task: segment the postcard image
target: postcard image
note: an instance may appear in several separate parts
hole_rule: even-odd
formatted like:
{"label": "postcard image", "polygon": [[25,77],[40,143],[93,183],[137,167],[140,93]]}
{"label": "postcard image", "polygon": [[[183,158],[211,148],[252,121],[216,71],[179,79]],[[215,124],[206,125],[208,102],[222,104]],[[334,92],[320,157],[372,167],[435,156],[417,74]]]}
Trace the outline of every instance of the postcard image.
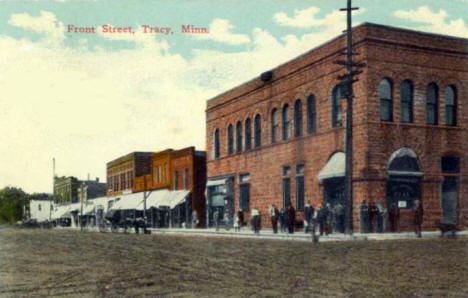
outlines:
{"label": "postcard image", "polygon": [[385,297],[468,296],[468,262],[464,261],[468,242],[468,0],[330,0],[257,0],[173,0],[117,1],[103,0],[0,1],[0,297]]}

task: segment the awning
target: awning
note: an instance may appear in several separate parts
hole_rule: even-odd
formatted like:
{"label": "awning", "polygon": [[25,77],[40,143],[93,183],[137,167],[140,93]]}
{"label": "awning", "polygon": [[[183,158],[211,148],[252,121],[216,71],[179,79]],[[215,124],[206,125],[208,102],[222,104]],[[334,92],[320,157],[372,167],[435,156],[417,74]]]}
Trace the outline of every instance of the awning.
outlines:
{"label": "awning", "polygon": [[[152,191],[148,196],[146,202],[146,208],[149,209],[153,207],[155,208],[168,207],[172,209],[178,205],[183,202],[190,193],[190,191],[186,190],[175,190],[171,191],[165,189],[161,190]],[[135,209],[140,210],[144,210],[144,201],[142,201],[140,205]]]}
{"label": "awning", "polygon": [[67,205],[63,206],[58,206],[56,210],[54,211],[52,215],[52,219],[57,219],[61,218],[68,217],[72,214],[70,214],[71,205]]}
{"label": "awning", "polygon": [[228,178],[221,178],[223,179],[218,179],[210,180],[210,178],[207,182],[207,186],[206,184],[207,187],[212,186],[221,185],[225,185]]}
{"label": "awning", "polygon": [[143,196],[143,192],[138,192],[140,193],[134,193],[125,195],[121,195],[119,200],[116,200],[111,209],[125,210],[129,210],[136,209],[142,202],[144,197]]}
{"label": "awning", "polygon": [[318,174],[318,178],[320,182],[324,180],[329,178],[344,177],[345,175],[345,153],[341,152],[337,152],[330,158],[326,164]]}

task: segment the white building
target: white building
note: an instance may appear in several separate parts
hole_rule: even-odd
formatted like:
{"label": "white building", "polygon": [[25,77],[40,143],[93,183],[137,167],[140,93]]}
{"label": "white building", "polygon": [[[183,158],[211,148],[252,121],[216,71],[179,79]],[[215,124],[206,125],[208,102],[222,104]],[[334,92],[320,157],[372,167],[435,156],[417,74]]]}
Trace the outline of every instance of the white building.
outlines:
{"label": "white building", "polygon": [[30,219],[34,219],[38,222],[42,222],[48,220],[50,221],[51,219],[54,204],[52,200],[30,200]]}

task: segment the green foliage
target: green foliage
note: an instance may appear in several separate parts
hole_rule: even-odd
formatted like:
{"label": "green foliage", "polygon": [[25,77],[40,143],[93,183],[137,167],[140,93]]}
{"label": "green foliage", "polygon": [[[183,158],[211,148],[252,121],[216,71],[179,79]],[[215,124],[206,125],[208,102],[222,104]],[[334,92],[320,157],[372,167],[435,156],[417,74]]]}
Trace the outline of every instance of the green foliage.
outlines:
{"label": "green foliage", "polygon": [[0,190],[0,222],[12,224],[22,219],[23,215],[23,206],[27,206],[29,201],[29,195],[20,188],[10,187],[6,187]]}

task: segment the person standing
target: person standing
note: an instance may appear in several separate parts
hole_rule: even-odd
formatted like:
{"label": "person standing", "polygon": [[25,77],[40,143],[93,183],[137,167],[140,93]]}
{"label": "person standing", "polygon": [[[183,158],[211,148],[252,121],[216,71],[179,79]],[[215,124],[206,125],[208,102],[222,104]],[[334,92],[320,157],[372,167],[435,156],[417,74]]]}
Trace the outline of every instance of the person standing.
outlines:
{"label": "person standing", "polygon": [[242,228],[240,227],[245,226],[245,222],[244,211],[241,209],[239,209],[238,213],[239,227]]}
{"label": "person standing", "polygon": [[296,220],[296,216],[294,207],[292,206],[291,202],[288,202],[287,211],[287,220],[288,232],[289,234],[293,234]]}
{"label": "person standing", "polygon": [[252,229],[254,232],[254,233],[258,235],[259,233],[259,212],[257,208],[255,207],[254,207],[251,212],[251,223]]}
{"label": "person standing", "polygon": [[324,232],[327,234],[328,234],[327,222],[328,212],[327,208],[323,204],[318,208],[317,215],[317,220],[318,218],[320,236],[322,236]]}
{"label": "person standing", "polygon": [[281,208],[279,219],[280,219],[280,229],[282,233],[285,233],[286,231],[286,212],[284,208]]}
{"label": "person standing", "polygon": [[383,233],[384,229],[384,209],[382,205],[381,201],[378,201],[376,205],[377,209],[377,219],[376,232],[379,233]]}
{"label": "person standing", "polygon": [[421,238],[422,235],[421,234],[423,219],[423,208],[422,204],[419,200],[415,200],[413,210],[413,223],[415,232],[418,238]]}
{"label": "person standing", "polygon": [[234,221],[233,225],[235,232],[239,232],[240,230],[240,224],[238,215],[235,215]]}
{"label": "person standing", "polygon": [[326,203],[325,207],[326,211],[326,233],[327,235],[333,232],[333,228],[334,214],[333,210],[330,205],[330,203]]}
{"label": "person standing", "polygon": [[369,222],[369,210],[366,199],[363,199],[361,202],[360,206],[359,204],[360,223],[360,232],[362,233],[366,233],[368,232]]}
{"label": "person standing", "polygon": [[311,229],[311,223],[314,211],[314,209],[312,205],[311,206],[310,201],[308,201],[304,208],[304,224],[305,230],[304,228],[305,233],[308,233]]}
{"label": "person standing", "polygon": [[337,229],[340,233],[344,233],[345,231],[344,222],[345,224],[345,213],[343,203],[342,205],[339,201],[335,206],[334,208],[335,212],[334,212],[336,219],[336,225]]}
{"label": "person standing", "polygon": [[218,208],[216,208],[213,215],[213,218],[215,226],[215,230],[218,231],[219,229],[219,212]]}
{"label": "person standing", "polygon": [[376,226],[375,223],[377,216],[378,210],[376,205],[374,201],[372,199],[369,203],[369,231],[370,233],[374,233],[375,232],[374,227]]}
{"label": "person standing", "polygon": [[192,228],[196,228],[198,223],[198,219],[196,210],[193,210],[192,215]]}
{"label": "person standing", "polygon": [[398,232],[399,211],[399,209],[396,202],[392,202],[390,205],[388,213],[390,225],[390,231],[393,232]]}
{"label": "person standing", "polygon": [[274,235],[275,234],[277,234],[278,230],[278,218],[279,212],[275,205],[270,205],[269,211],[270,213],[271,223]]}

